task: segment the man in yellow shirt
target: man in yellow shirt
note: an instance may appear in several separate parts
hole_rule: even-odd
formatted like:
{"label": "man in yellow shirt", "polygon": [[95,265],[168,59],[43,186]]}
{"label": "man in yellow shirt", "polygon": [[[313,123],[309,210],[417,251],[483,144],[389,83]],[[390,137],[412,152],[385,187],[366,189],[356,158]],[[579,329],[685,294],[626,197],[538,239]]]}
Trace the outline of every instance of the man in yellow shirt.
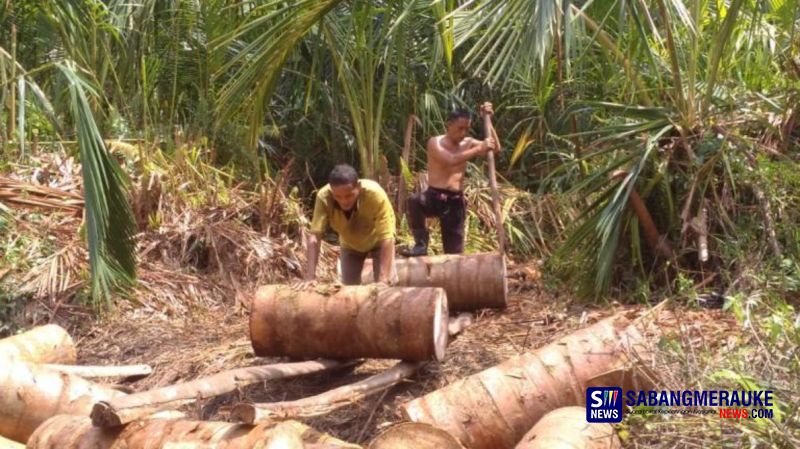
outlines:
{"label": "man in yellow shirt", "polygon": [[329,177],[329,183],[317,193],[312,221],[307,240],[307,267],[305,277],[307,281],[315,280],[321,237],[329,227],[339,234],[341,248],[340,263],[343,285],[357,285],[361,283],[361,274],[364,262],[368,255],[373,258],[374,281],[389,284],[393,273],[394,257],[395,219],[394,211],[387,195],[378,183],[367,179],[360,179],[354,168],[345,164],[335,166]]}

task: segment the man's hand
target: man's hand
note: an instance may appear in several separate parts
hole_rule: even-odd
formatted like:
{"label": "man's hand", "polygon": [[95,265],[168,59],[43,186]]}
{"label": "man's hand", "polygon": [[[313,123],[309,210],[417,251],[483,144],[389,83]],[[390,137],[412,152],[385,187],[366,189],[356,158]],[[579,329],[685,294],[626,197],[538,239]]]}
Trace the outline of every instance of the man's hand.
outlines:
{"label": "man's hand", "polygon": [[488,153],[490,150],[496,153],[500,152],[498,147],[495,139],[490,137],[482,141],[482,151],[484,155]]}
{"label": "man's hand", "polygon": [[493,116],[493,107],[491,102],[484,102],[484,103],[480,105],[480,107],[479,111],[480,117],[483,117],[488,114],[489,116]]}

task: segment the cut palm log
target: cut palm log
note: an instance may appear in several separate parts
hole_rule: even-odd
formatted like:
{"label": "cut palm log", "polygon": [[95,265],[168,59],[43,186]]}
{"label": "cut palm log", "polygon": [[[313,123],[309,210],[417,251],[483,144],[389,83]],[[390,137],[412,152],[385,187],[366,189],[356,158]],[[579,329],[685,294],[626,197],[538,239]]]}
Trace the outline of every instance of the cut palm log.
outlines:
{"label": "cut palm log", "polygon": [[25,445],[5,438],[1,436],[0,437],[0,449],[25,449]]}
{"label": "cut palm log", "polygon": [[[502,254],[492,253],[482,253],[467,255],[443,255],[395,259],[398,286],[421,287],[441,287],[446,291],[449,311],[471,311],[483,308],[506,308],[508,291],[505,260]],[[362,283],[367,284],[373,282],[372,266],[371,261],[367,259],[362,274]]]}
{"label": "cut palm log", "polygon": [[429,424],[421,423],[405,422],[393,426],[383,432],[370,442],[368,449],[464,449],[464,446],[454,437],[445,431]]}
{"label": "cut palm log", "polygon": [[94,402],[122,396],[123,392],[92,383],[77,376],[52,371],[23,362],[10,362],[0,372],[0,434],[13,440],[24,443],[37,427],[50,417],[59,414],[71,414],[88,416]]}
{"label": "cut palm log", "polygon": [[621,449],[621,443],[613,427],[607,423],[588,423],[586,419],[586,411],[584,407],[572,406],[557,409],[548,413],[540,420],[532,428],[515,447],[515,449]]}
{"label": "cut palm log", "polygon": [[[85,417],[61,415],[52,418],[43,423],[31,437],[28,443],[28,449],[119,449],[173,449],[177,448],[208,449],[245,449],[271,447],[266,445],[273,437],[275,422],[258,426],[222,422],[158,419],[134,422],[122,427],[112,428],[102,428],[93,426],[91,420]],[[282,436],[291,431],[301,436],[306,448],[322,447],[350,449],[359,449],[360,446],[350,444],[318,431],[296,421],[285,421],[280,432]]]}
{"label": "cut palm log", "polygon": [[472,449],[511,449],[535,423],[551,410],[572,405],[584,405],[586,387],[597,385],[592,382],[609,382],[611,373],[621,373],[613,384],[629,389],[651,384],[646,374],[621,376],[625,373],[639,373],[644,363],[640,357],[649,357],[648,338],[642,335],[656,330],[648,316],[636,318],[636,313],[621,313],[578,331],[540,349],[512,358],[501,364],[456,382],[403,405],[402,411],[410,421],[429,423],[443,429],[456,437],[466,446]]}
{"label": "cut palm log", "polygon": [[152,367],[146,364],[136,365],[110,366],[63,365],[57,364],[43,364],[42,367],[55,371],[67,373],[79,376],[85,378],[112,377],[138,377],[147,376],[153,373]]}
{"label": "cut palm log", "polygon": [[51,324],[37,327],[23,333],[0,340],[0,358],[7,358],[38,363],[59,363],[72,364],[76,363],[76,349],[70,336],[61,326]]}
{"label": "cut palm log", "polygon": [[298,376],[352,365],[356,362],[341,362],[329,360],[322,360],[249,367],[231,370],[191,381],[103,401],[96,403],[90,412],[94,425],[104,427],[116,427],[143,418],[162,409],[170,407],[176,401],[195,399],[205,399],[234,391],[245,386],[269,380]]}
{"label": "cut palm log", "polygon": [[448,341],[448,306],[444,290],[437,288],[409,288],[369,286],[320,286],[311,289],[299,290],[279,285],[270,285],[259,288],[252,305],[250,321],[250,335],[255,353],[259,356],[322,357],[345,359],[361,357],[401,359],[409,361],[442,360]]}
{"label": "cut palm log", "polygon": [[244,403],[236,405],[231,412],[231,420],[251,424],[257,424],[277,420],[306,418],[324,415],[342,407],[355,403],[366,397],[388,389],[414,374],[423,363],[400,362],[388,370],[355,383],[337,388],[318,395],[293,401],[269,403]]}

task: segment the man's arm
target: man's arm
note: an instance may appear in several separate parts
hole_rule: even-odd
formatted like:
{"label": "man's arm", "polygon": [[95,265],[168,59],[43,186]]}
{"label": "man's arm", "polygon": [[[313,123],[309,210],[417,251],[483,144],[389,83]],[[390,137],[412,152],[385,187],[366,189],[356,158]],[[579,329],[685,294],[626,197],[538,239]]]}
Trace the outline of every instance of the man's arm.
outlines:
{"label": "man's arm", "polygon": [[443,164],[451,166],[456,166],[474,158],[474,157],[486,154],[489,147],[482,141],[477,141],[473,139],[469,147],[464,151],[457,153],[452,153],[440,147],[437,137],[433,137],[428,140],[427,147],[428,156]]}
{"label": "man's arm", "polygon": [[380,248],[380,254],[379,267],[380,265],[378,282],[384,283],[390,285],[392,280],[392,276],[394,265],[394,255],[395,251],[394,242],[394,238],[382,240],[379,244]]}
{"label": "man's arm", "polygon": [[307,258],[306,270],[304,279],[307,281],[312,281],[316,279],[316,270],[319,256],[320,242],[319,236],[310,232],[306,232],[306,260]]}

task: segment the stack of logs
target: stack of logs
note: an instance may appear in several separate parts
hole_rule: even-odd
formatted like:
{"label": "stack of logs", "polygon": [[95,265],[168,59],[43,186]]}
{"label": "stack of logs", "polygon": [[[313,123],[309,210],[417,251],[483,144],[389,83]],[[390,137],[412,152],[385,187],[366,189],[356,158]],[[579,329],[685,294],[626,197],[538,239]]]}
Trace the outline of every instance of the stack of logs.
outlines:
{"label": "stack of logs", "polygon": [[[454,258],[447,256],[398,261],[399,284],[393,287],[320,285],[306,288],[273,285],[260,288],[251,305],[250,336],[256,355],[318,359],[233,369],[200,379],[131,394],[85,379],[92,376],[147,375],[150,367],[77,367],[74,344],[66,331],[52,324],[0,341],[0,364],[9,367],[0,374],[0,435],[30,448],[99,449],[123,447],[130,449],[191,447],[200,448],[360,448],[311,429],[296,420],[323,415],[394,386],[415,373],[426,361],[443,360],[449,339],[471,321],[469,314],[450,318],[450,312],[505,306],[507,293],[503,256],[486,254]],[[586,387],[617,384],[627,390],[649,384],[653,376],[644,369],[649,353],[648,343],[657,333],[653,324],[655,311],[643,314],[622,313],[585,328],[533,352],[526,353],[402,405],[402,412],[408,421],[389,428],[369,443],[369,449],[416,448],[526,449],[560,447],[619,448],[618,439],[609,424],[586,424],[584,404]],[[363,380],[311,397],[290,401],[258,404],[241,402],[231,409],[231,422],[192,421],[176,410],[192,401],[217,396],[270,380],[353,367],[364,357],[401,359],[393,368]],[[0,440],[0,447],[23,447],[19,444]]]}

